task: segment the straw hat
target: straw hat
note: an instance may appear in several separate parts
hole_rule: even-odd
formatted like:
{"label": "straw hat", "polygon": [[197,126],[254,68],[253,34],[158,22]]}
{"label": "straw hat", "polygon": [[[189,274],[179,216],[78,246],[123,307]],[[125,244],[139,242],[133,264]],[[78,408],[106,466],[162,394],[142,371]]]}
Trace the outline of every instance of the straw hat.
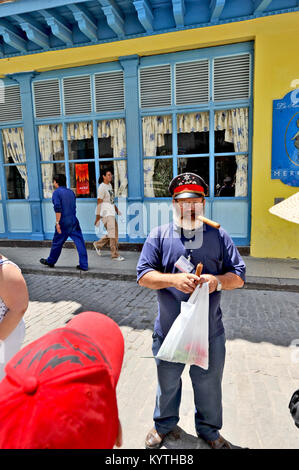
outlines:
{"label": "straw hat", "polygon": [[279,203],[270,208],[269,211],[272,214],[292,222],[299,224],[299,192],[298,192],[293,195]]}

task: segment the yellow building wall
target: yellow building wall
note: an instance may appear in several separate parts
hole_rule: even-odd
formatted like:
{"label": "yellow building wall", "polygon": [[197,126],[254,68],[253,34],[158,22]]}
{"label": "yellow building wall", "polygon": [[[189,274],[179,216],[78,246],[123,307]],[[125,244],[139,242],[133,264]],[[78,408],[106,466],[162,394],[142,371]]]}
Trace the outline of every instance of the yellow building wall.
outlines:
{"label": "yellow building wall", "polygon": [[253,134],[252,173],[251,253],[255,257],[299,258],[299,234],[298,225],[284,220],[270,214],[268,210],[274,203],[274,198],[279,197],[287,198],[299,190],[285,185],[278,180],[271,180],[272,124],[272,100],[281,98],[292,89],[292,81],[299,78],[298,52],[299,36],[299,12],[271,16],[217,26],[175,32],[116,42],[9,58],[0,59],[0,77],[13,73],[35,71],[39,72],[113,61],[122,56],[134,55],[145,56],[241,42],[251,40],[255,41]]}
{"label": "yellow building wall", "polygon": [[251,243],[251,255],[256,257],[299,258],[299,225],[280,218],[269,213],[268,209],[274,205],[274,198],[286,198],[297,192],[299,188],[287,186],[278,180],[271,180],[272,125],[272,100],[283,98],[289,91],[293,90],[292,83],[297,79],[299,84],[299,66],[294,57],[298,58],[299,26],[297,31],[271,31],[262,33],[257,36],[255,42],[254,118],[253,129],[253,161],[252,184],[252,220]]}

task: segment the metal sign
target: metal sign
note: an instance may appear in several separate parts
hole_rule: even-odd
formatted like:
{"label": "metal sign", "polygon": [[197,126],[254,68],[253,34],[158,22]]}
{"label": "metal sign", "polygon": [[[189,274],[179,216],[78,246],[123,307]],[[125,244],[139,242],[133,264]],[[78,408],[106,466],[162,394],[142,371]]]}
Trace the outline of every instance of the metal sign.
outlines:
{"label": "metal sign", "polygon": [[273,119],[272,142],[272,164],[271,179],[279,179],[285,184],[296,187],[299,187],[299,88],[288,93],[282,100],[273,100]]}

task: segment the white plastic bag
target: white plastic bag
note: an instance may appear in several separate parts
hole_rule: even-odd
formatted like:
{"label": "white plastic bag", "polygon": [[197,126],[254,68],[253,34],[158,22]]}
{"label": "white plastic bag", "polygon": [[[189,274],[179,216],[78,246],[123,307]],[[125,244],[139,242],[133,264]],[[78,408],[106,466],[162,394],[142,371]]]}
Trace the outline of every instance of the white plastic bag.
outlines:
{"label": "white plastic bag", "polygon": [[207,371],[209,364],[209,287],[207,282],[200,287],[198,285],[187,302],[181,302],[181,311],[171,327],[158,352],[156,358],[171,362],[176,362],[200,366]]}
{"label": "white plastic bag", "polygon": [[95,233],[97,237],[97,238],[101,239],[103,236],[107,234],[107,231],[102,221],[102,219],[100,219],[100,223],[99,221],[98,225],[95,225]]}

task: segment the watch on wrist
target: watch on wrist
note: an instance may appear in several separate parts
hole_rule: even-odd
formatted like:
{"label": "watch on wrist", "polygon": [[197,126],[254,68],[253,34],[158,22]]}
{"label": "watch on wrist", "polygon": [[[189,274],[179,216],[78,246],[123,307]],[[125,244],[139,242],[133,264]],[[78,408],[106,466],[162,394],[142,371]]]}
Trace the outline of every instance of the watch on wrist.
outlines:
{"label": "watch on wrist", "polygon": [[56,222],[56,225],[59,225],[59,222]]}
{"label": "watch on wrist", "polygon": [[217,284],[216,291],[221,291],[222,289],[222,285],[219,279],[217,279],[219,278],[215,276],[217,280]]}

